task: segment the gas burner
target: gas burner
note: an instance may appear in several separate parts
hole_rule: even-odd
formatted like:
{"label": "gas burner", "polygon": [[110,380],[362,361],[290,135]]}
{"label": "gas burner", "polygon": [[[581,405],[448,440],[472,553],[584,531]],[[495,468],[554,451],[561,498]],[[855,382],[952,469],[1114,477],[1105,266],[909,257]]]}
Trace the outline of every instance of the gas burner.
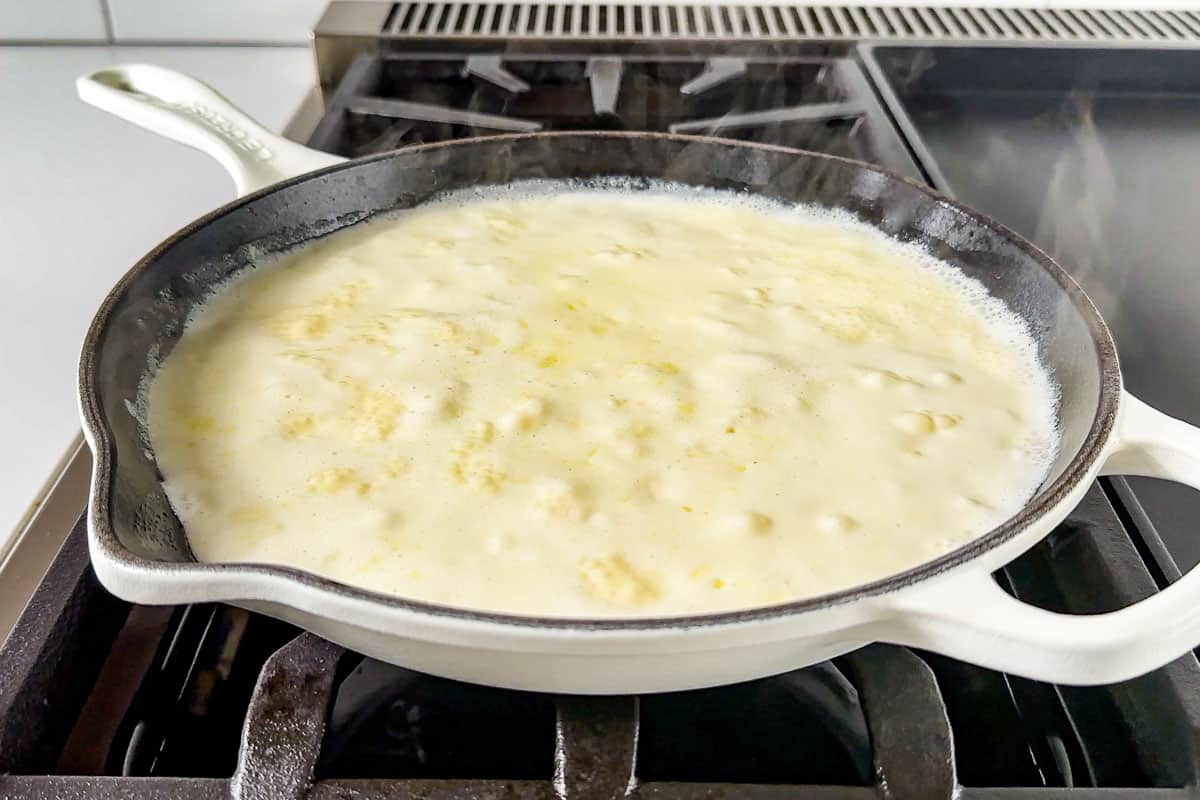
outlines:
{"label": "gas burner", "polygon": [[[615,712],[640,730],[636,773],[642,781],[732,782],[750,784],[798,784],[867,785],[872,779],[872,753],[868,725],[857,689],[839,666],[829,662],[814,667],[733,687],[645,696],[635,708],[623,701],[590,701]],[[327,778],[373,778],[406,779],[459,778],[548,779],[553,771],[551,742],[555,734],[556,707],[564,701],[551,695],[502,690],[456,683],[364,658],[342,681],[334,694],[317,776]]]}
{"label": "gas burner", "polygon": [[879,107],[858,67],[851,60],[834,58],[656,57],[599,54],[570,57],[479,53],[463,56],[372,54],[359,55],[328,102],[326,114],[311,139],[322,149],[352,157],[418,143],[507,132],[599,129],[640,130],[723,136],[785,145],[882,162],[903,173],[917,178],[917,169]]}
{"label": "gas burner", "polygon": [[459,683],[422,674],[369,659],[355,659],[361,661],[341,681],[333,697],[320,761],[317,767],[318,776],[404,779],[423,778],[463,778],[548,779],[552,772],[555,702],[551,695],[517,692]]}

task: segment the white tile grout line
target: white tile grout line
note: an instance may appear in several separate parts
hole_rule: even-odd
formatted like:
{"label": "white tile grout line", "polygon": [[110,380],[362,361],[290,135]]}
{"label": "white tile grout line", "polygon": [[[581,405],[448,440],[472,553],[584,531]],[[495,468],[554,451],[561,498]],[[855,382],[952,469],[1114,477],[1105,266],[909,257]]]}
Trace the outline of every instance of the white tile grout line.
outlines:
{"label": "white tile grout line", "polygon": [[115,36],[112,12],[111,11],[109,0],[98,0],[100,8],[104,30],[106,43],[110,44],[115,42]]}

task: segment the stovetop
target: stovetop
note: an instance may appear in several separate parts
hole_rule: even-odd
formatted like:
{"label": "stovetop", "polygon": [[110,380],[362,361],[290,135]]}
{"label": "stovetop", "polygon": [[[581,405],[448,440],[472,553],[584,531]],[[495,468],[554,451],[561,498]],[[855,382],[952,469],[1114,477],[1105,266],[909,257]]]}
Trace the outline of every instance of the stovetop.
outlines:
{"label": "stovetop", "polygon": [[791,146],[881,163],[910,177],[920,177],[919,170],[876,99],[860,68],[847,58],[783,57],[777,55],[700,57],[598,54],[570,56],[418,53],[411,56],[364,54],[354,61],[326,105],[326,113],[309,141],[312,146],[351,158],[416,143],[508,132],[568,130],[649,130],[711,135]]}
{"label": "stovetop", "polygon": [[[139,607],[115,599],[98,584],[87,558],[85,525],[80,520],[0,652],[0,797],[388,798],[955,798],[1154,797],[1191,797],[1200,775],[1200,665],[1191,654],[1148,676],[1110,687],[1072,688],[1036,683],[908,649],[878,644],[813,667],[736,686],[638,697],[555,696],[464,685],[372,661],[270,618],[227,606]],[[706,133],[782,143],[871,160],[916,179],[928,179],[854,58],[741,54],[736,58],[596,54],[583,49],[555,55],[370,53],[352,62],[309,144],[351,157],[416,142],[501,131],[604,127]],[[1003,586],[1023,599],[1054,610],[1081,613],[1109,610],[1149,595],[1179,573],[1120,480],[1094,484],[1080,507],[1042,543],[996,576]]]}

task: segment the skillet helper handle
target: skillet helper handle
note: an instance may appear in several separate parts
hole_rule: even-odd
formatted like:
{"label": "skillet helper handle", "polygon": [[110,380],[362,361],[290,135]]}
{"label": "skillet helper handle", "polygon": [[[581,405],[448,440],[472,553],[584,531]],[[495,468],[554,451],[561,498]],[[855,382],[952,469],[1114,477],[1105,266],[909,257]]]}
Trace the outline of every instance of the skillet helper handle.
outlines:
{"label": "skillet helper handle", "polygon": [[344,159],[304,147],[272,133],[235,107],[228,100],[204,83],[167,69],[146,64],[126,64],[103,69],[81,76],[76,83],[78,94],[84,101],[146,129],[202,151],[216,159],[234,179],[238,195],[242,196],[287,178],[340,162]]}
{"label": "skillet helper handle", "polygon": [[[1128,680],[1163,666],[1200,645],[1200,568],[1194,568],[1164,590],[1124,608],[1108,613],[1081,615],[1055,613],[1021,602],[1003,591],[986,570],[950,576],[926,588],[918,587],[899,593],[889,607],[896,616],[886,621],[881,640],[922,648],[998,670],[1041,681],[1077,685],[1098,685]],[[1200,429],[1159,412],[1126,392],[1122,394],[1116,432],[1100,474],[1121,474],[1165,478],[1200,490]]]}

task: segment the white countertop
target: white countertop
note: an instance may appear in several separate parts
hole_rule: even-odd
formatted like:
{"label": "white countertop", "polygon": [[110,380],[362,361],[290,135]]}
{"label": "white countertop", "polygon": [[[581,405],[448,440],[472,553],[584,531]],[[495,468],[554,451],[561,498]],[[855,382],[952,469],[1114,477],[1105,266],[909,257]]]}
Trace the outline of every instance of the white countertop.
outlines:
{"label": "white countertop", "polygon": [[183,71],[209,83],[271,129],[281,130],[315,84],[311,53],[307,47],[120,47],[0,47],[0,170],[4,191],[0,196],[0,427],[0,551],[79,431],[74,377],[80,344],[96,307],[117,279],[152,246],[195,217],[233,198],[233,185],[222,169],[202,154],[140,130],[78,101],[73,85],[76,75],[110,64],[136,61],[156,64]]}

